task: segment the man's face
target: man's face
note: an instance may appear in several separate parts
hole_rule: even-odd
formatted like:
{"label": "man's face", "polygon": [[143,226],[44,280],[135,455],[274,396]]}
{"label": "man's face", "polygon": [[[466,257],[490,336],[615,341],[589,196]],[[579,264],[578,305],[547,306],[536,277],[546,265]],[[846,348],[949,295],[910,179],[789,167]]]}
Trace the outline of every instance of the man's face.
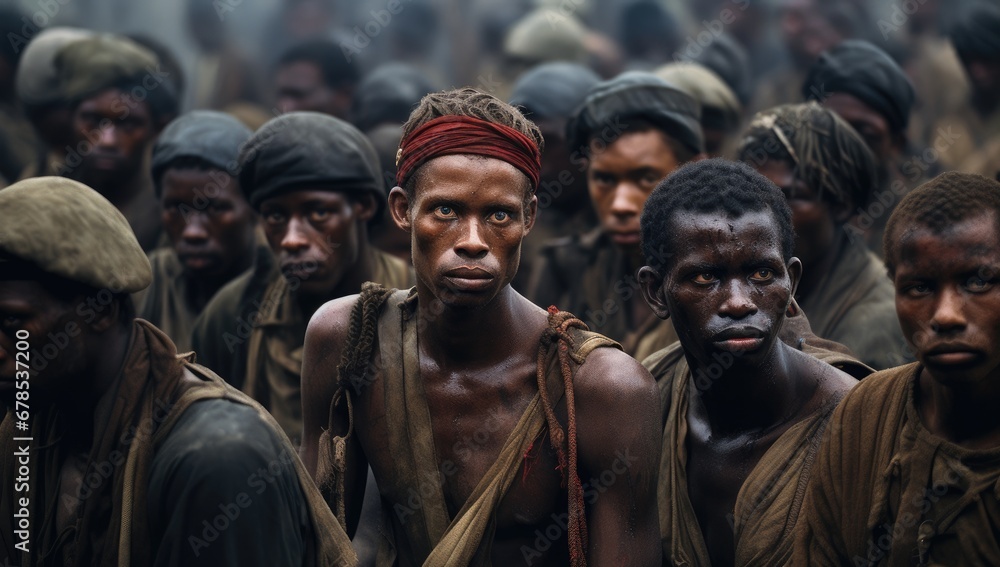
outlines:
{"label": "man's face", "polygon": [[277,104],[282,113],[297,111],[314,111],[346,119],[350,108],[350,97],[344,92],[333,89],[324,83],[320,69],[314,64],[307,62],[291,62],[280,67],[275,76]]}
{"label": "man's face", "polygon": [[961,221],[940,233],[921,227],[901,229],[893,281],[896,291],[896,309],[903,332],[915,355],[935,380],[946,385],[972,385],[999,378],[1000,358],[1000,243],[996,213],[989,212]]}
{"label": "man's face", "polygon": [[887,164],[898,158],[902,150],[902,143],[900,139],[893,135],[888,122],[884,116],[851,94],[839,92],[829,95],[822,104],[837,114],[861,135],[874,155],[878,164]]}
{"label": "man's face", "polygon": [[733,357],[747,365],[759,364],[773,346],[800,273],[800,265],[794,257],[787,265],[783,259],[780,234],[771,211],[748,212],[735,218],[719,213],[697,213],[682,211],[673,214],[671,224],[674,242],[684,244],[672,247],[674,254],[660,292],[686,353],[702,363],[709,364]]}
{"label": "man's face", "polygon": [[640,238],[640,217],[644,204],[657,184],[680,165],[677,161],[663,134],[657,130],[650,130],[624,133],[601,152],[592,144],[588,172],[588,185],[592,202],[604,229],[618,246],[632,250],[638,249]]}
{"label": "man's face", "polygon": [[[145,154],[158,133],[147,103],[138,101],[131,96],[117,89],[108,89],[81,102],[73,114],[74,147],[80,152],[82,159],[79,169],[80,174],[73,177],[99,190],[110,184],[120,183],[130,180],[142,166]],[[90,151],[81,151],[89,147]]]}
{"label": "man's face", "polygon": [[[85,365],[85,348],[80,336],[85,330],[86,321],[75,313],[78,303],[62,301],[47,292],[38,282],[23,280],[0,280],[0,403],[12,404],[17,389],[15,384],[25,378],[17,372],[26,370],[24,363],[30,363],[30,391],[32,400],[51,399],[55,396],[72,396],[80,384],[70,381],[78,376]],[[28,360],[17,356],[18,330],[28,333],[26,342],[30,347]]]}
{"label": "man's face", "polygon": [[839,218],[846,218],[847,214],[842,207],[835,209],[829,204],[819,199],[819,195],[796,176],[792,166],[786,162],[771,159],[756,167],[757,171],[766,177],[781,189],[792,211],[792,219],[796,237],[794,252],[806,268],[818,265],[831,251],[835,243],[838,229],[843,222]]}
{"label": "man's face", "polygon": [[408,200],[401,188],[394,189],[390,199],[390,208],[397,226],[412,233],[413,265],[419,285],[444,304],[454,308],[476,308],[489,304],[513,278],[519,265],[521,242],[533,224],[537,199],[532,196],[527,212],[524,207],[525,175],[513,166],[501,160],[476,156],[453,155],[436,158],[426,164],[420,173],[412,202]]}
{"label": "man's face", "polygon": [[293,285],[298,284],[300,293],[312,296],[323,296],[331,293],[348,272],[354,269],[359,258],[361,228],[375,212],[374,199],[351,199],[345,193],[317,188],[306,188],[261,201],[259,212],[266,236],[285,277]]}
{"label": "man's face", "polygon": [[817,59],[820,54],[841,42],[844,38],[824,16],[820,14],[815,0],[784,0],[780,6],[780,27],[785,44],[796,63],[801,67],[807,66]]}
{"label": "man's face", "polygon": [[256,216],[239,189],[238,184],[230,175],[217,170],[208,171],[192,169],[168,169],[161,178],[163,226],[188,277],[228,280],[236,276],[252,255],[254,243],[253,231],[256,223]]}

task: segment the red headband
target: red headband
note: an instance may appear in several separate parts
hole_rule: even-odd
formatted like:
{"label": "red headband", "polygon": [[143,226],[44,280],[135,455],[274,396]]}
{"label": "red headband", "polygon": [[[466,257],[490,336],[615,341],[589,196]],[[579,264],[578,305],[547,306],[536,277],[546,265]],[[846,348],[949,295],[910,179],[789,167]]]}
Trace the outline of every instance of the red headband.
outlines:
{"label": "red headband", "polygon": [[431,120],[415,130],[402,140],[397,155],[397,184],[401,187],[417,168],[433,158],[447,155],[470,154],[495,158],[509,163],[528,176],[532,183],[532,192],[536,190],[540,181],[541,158],[538,146],[534,141],[515,129],[469,116],[448,115]]}

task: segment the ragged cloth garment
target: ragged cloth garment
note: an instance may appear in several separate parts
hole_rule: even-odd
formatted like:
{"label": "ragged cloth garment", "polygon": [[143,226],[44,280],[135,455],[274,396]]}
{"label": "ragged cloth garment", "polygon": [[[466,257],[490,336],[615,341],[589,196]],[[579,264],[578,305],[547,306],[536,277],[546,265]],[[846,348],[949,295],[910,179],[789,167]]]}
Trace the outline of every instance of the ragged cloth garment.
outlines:
{"label": "ragged cloth garment", "polygon": [[183,267],[173,248],[165,247],[153,251],[149,256],[153,277],[151,285],[133,296],[139,317],[149,321],[171,338],[180,353],[191,351],[191,332],[199,313],[189,303],[187,279],[183,272]]}
{"label": "ragged cloth garment", "polygon": [[923,367],[918,362],[873,374],[845,397],[830,421],[829,432],[817,456],[801,519],[803,527],[795,544],[795,565],[927,566],[934,565],[1000,565],[1000,448],[970,451],[929,432],[921,422],[914,400],[915,386]]}
{"label": "ragged cloth garment", "polygon": [[843,232],[836,251],[836,259],[824,280],[808,296],[797,298],[802,309],[807,315],[816,335],[846,345],[858,359],[878,370],[895,367],[911,361],[895,309],[895,289],[886,274],[885,265],[859,240],[853,240]]}
{"label": "ragged cloth garment", "polygon": [[638,325],[630,326],[626,312],[629,308],[627,301],[642,301],[638,280],[632,275],[628,275],[625,255],[619,247],[612,242],[601,227],[589,232],[554,240],[543,246],[536,260],[526,296],[537,304],[543,306],[555,305],[560,309],[574,313],[593,330],[619,342],[626,353],[640,361],[677,341],[678,337],[671,321],[658,319],[650,309],[648,318]]}
{"label": "ragged cloth garment", "polygon": [[[171,442],[174,426],[220,400],[252,409],[267,428],[276,433],[294,468],[312,534],[296,534],[304,546],[303,566],[355,566],[356,558],[347,537],[328,508],[290,443],[263,408],[227,384],[209,370],[178,356],[169,338],[146,321],[136,320],[121,374],[113,386],[114,391],[98,405],[94,418],[94,441],[87,457],[87,480],[97,474],[108,479],[93,488],[88,480],[74,520],[57,534],[57,509],[66,503],[60,500],[60,473],[68,451],[61,439],[75,424],[66,422],[55,407],[39,411],[34,417],[29,449],[31,472],[30,488],[31,550],[26,555],[14,548],[14,514],[17,509],[12,482],[0,489],[0,511],[4,527],[0,532],[0,555],[10,564],[41,567],[54,566],[120,567],[156,565],[171,566],[190,564],[162,554],[165,542],[182,540],[181,548],[188,546],[188,534],[201,534],[201,518],[193,518],[180,527],[184,533],[156,533],[151,527],[164,519],[151,513],[160,505],[158,495],[148,492],[152,478],[163,472],[153,465],[160,449]],[[12,440],[17,435],[12,411],[0,423],[0,448],[4,450],[0,469],[5,480],[15,478],[18,465],[13,454],[22,447]],[[115,465],[109,473],[103,468],[109,463]]]}
{"label": "ragged cloth garment", "polygon": [[[745,480],[738,494],[732,519],[735,542],[735,565],[768,567],[788,564],[792,553],[792,538],[803,502],[804,490],[812,468],[814,457],[830,416],[842,396],[832,395],[816,413],[794,425],[773,443]],[[661,392],[664,432],[658,487],[659,521],[665,563],[679,567],[711,565],[709,553],[699,527],[699,521],[689,497],[686,472],[687,460],[688,406],[692,375],[679,342],[642,362],[656,379]],[[852,375],[864,374],[871,371],[851,356],[802,342],[802,351]]]}
{"label": "ragged cloth garment", "polygon": [[[396,469],[391,478],[378,479],[383,502],[404,502],[415,488],[421,489],[421,507],[403,523],[386,503],[383,507],[383,535],[377,557],[377,567],[397,566],[397,554],[405,550],[412,563],[432,567],[489,567],[496,511],[511,485],[522,473],[522,463],[530,449],[545,433],[565,450],[576,431],[562,428],[562,424],[549,422],[543,407],[546,401],[554,408],[572,385],[562,374],[560,359],[566,355],[574,373],[596,347],[621,348],[615,341],[581,327],[562,327],[570,342],[543,334],[539,357],[540,380],[545,380],[546,390],[535,395],[508,437],[495,463],[487,472],[454,518],[449,515],[442,485],[435,483],[420,483],[418,479],[435,478],[439,475],[431,417],[419,373],[416,310],[416,291],[393,291],[385,302],[378,323],[380,376],[385,382],[385,422],[397,425],[390,430],[388,442]],[[337,476],[346,466],[341,455],[346,437],[332,435],[332,426],[321,435],[317,481],[337,514],[343,514],[343,479]],[[577,566],[582,558],[573,553],[573,519],[576,514],[586,534],[585,510],[574,510],[570,497],[569,522],[571,563]],[[341,396],[346,397],[350,408],[351,378],[340,377],[342,386],[332,403],[336,406]],[[559,320],[578,321],[569,314],[550,309],[550,329],[558,328]],[[570,494],[575,488],[582,490],[578,477],[571,472],[567,475]],[[586,554],[585,535],[577,551]],[[568,469],[572,470],[575,458],[571,455]],[[386,339],[399,336],[399,341]]]}
{"label": "ragged cloth garment", "polygon": [[[297,298],[284,277],[276,275],[264,292],[259,315],[259,323],[253,329],[248,340],[246,375],[242,390],[266,408],[297,446],[301,441],[302,430],[301,397],[301,366],[308,317],[303,316]],[[373,249],[374,256],[372,281],[389,287],[404,288],[414,283],[411,269],[404,262],[381,251]]]}

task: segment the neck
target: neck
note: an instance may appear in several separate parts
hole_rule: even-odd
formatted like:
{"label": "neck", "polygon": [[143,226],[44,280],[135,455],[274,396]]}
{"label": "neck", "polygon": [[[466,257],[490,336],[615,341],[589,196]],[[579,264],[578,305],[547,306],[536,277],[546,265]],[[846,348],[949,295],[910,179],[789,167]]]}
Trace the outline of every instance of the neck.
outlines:
{"label": "neck", "polygon": [[928,430],[948,440],[971,449],[988,449],[1000,446],[1000,414],[996,409],[1000,403],[1000,372],[994,372],[998,374],[975,385],[947,385],[935,380],[924,368],[919,378],[917,393],[917,406],[923,422]]}
{"label": "neck", "polygon": [[[521,297],[511,286],[507,284],[490,303],[477,308],[461,309],[451,308],[434,299],[418,301],[419,338],[422,351],[426,351],[434,360],[444,360],[457,365],[478,365],[488,364],[505,355],[520,341],[524,340],[524,329],[532,327],[527,323],[532,314],[525,306],[535,307]],[[418,296],[428,298],[432,295],[425,290],[421,293],[421,286],[418,282]]]}
{"label": "neck", "polygon": [[819,258],[808,265],[803,264],[803,273],[796,291],[797,298],[800,302],[808,300],[820,287],[823,281],[828,281],[833,267],[845,246],[849,245],[842,225],[836,229],[838,236],[832,246]]}
{"label": "neck", "polygon": [[[691,411],[700,414],[709,424],[713,435],[730,436],[769,429],[788,421],[808,399],[808,392],[815,389],[815,385],[793,380],[790,375],[787,347],[776,338],[768,358],[758,365],[744,365],[723,355],[713,363],[691,365],[692,371]],[[689,364],[694,362],[688,357]]]}
{"label": "neck", "polygon": [[90,185],[115,206],[116,208],[121,209],[130,204],[140,193],[142,189],[141,177],[142,171],[137,171],[126,179],[120,182],[116,180],[106,182],[99,185],[97,184],[92,185],[84,180],[84,183]]}

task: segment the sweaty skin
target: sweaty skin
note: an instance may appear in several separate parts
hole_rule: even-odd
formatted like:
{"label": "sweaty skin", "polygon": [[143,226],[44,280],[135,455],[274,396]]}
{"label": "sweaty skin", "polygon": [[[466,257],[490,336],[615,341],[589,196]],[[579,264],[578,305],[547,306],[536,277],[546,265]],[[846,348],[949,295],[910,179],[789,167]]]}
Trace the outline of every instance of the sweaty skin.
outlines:
{"label": "sweaty skin", "polygon": [[[730,522],[740,489],[763,455],[790,427],[819,410],[833,393],[848,391],[854,384],[854,379],[776,339],[802,269],[797,257],[784,262],[776,222],[769,211],[748,212],[734,219],[722,213],[696,213],[684,211],[675,213],[671,225],[676,241],[687,243],[677,249],[665,277],[645,266],[640,273],[644,294],[659,318],[672,318],[693,377],[700,371],[709,376],[719,376],[707,387],[689,387],[686,477],[689,497],[713,565],[733,565],[735,550],[734,532]],[[718,374],[719,360],[730,361]],[[664,407],[671,407],[671,399],[664,399]]]}
{"label": "sweaty skin", "polygon": [[[400,187],[390,193],[390,209],[398,226],[411,234],[419,300],[417,312],[420,371],[431,416],[438,463],[454,462],[453,474],[446,474],[443,487],[449,514],[454,516],[495,460],[503,444],[537,390],[536,369],[539,339],[547,323],[547,314],[508,286],[517,270],[521,241],[534,222],[535,198],[524,207],[525,176],[509,164],[495,159],[458,155],[435,158],[424,167],[412,201]],[[659,450],[658,397],[654,381],[637,362],[615,349],[596,349],[575,374],[575,383],[580,475],[585,483],[609,471],[622,470],[621,455],[629,461],[622,473],[587,502],[590,543],[588,562],[593,565],[660,565],[655,497]],[[566,508],[566,496],[547,437],[543,435],[544,448],[538,447],[523,475],[518,477],[498,506],[491,558],[493,566],[523,564],[529,548],[533,565],[569,565],[565,533],[548,545],[536,546],[537,530],[545,531]],[[318,438],[327,423],[336,374],[347,332],[346,324],[355,296],[328,302],[311,321],[306,337],[303,377],[304,422],[303,455],[307,467],[316,474]],[[347,512],[349,533],[354,533],[369,463],[380,485],[393,481],[393,456],[383,448],[388,424],[384,419],[383,382],[378,377],[358,394],[354,407],[356,433],[348,444]],[[565,398],[555,408],[560,421],[566,419]],[[408,557],[400,557],[400,566],[413,565]]]}

